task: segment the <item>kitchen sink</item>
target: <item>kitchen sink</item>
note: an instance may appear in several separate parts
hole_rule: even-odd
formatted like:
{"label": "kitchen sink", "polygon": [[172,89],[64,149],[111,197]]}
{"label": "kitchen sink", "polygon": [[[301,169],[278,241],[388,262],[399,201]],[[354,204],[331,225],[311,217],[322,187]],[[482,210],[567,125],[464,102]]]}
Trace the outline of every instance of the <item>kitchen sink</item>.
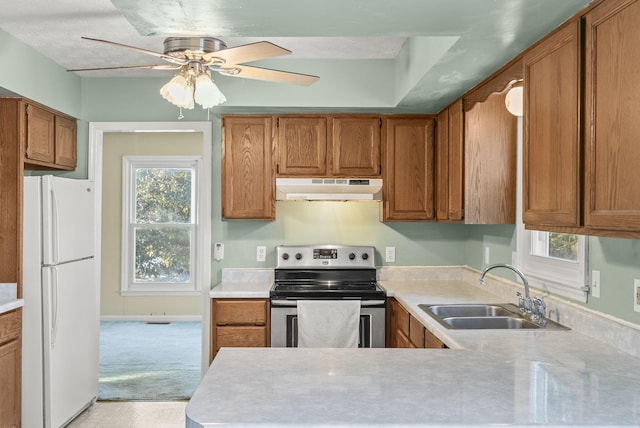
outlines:
{"label": "kitchen sink", "polygon": [[536,329],[541,328],[541,326],[525,319],[507,316],[491,316],[487,317],[447,317],[442,319],[442,322],[456,329]]}
{"label": "kitchen sink", "polygon": [[504,307],[499,305],[487,304],[463,304],[459,305],[420,305],[420,307],[427,306],[429,311],[442,318],[451,317],[485,317],[508,316],[512,316],[512,312]]}
{"label": "kitchen sink", "polygon": [[542,324],[533,321],[514,304],[421,304],[417,306],[448,329],[518,329],[522,330],[535,329],[568,330],[568,328],[551,320],[547,320]]}

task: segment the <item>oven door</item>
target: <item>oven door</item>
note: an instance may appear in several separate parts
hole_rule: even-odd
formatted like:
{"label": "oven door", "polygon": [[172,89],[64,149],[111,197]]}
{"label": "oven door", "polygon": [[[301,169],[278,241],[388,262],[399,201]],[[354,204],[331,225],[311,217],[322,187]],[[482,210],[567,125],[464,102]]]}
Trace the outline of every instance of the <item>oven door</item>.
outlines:
{"label": "oven door", "polygon": [[[295,300],[271,300],[271,347],[297,347],[297,304]],[[376,300],[372,301],[364,300],[361,303],[359,330],[359,342],[358,347],[363,348],[385,348],[385,315],[386,313],[384,300]]]}

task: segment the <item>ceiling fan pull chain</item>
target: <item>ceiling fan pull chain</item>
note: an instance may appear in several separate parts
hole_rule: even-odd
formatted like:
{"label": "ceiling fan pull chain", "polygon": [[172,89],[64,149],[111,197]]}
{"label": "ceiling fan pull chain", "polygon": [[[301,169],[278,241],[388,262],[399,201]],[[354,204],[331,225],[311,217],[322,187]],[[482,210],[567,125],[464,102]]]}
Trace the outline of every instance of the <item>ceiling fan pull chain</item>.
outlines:
{"label": "ceiling fan pull chain", "polygon": [[182,112],[182,107],[179,107],[179,113],[178,120],[180,120],[184,118],[183,111]]}
{"label": "ceiling fan pull chain", "polygon": [[207,109],[207,121],[210,121],[210,109]]}

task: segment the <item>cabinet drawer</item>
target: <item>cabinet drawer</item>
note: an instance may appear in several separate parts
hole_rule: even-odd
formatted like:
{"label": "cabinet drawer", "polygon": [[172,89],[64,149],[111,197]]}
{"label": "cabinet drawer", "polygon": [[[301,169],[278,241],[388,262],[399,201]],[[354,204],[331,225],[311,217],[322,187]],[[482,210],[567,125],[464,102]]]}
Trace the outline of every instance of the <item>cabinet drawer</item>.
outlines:
{"label": "cabinet drawer", "polygon": [[217,353],[221,347],[264,347],[268,346],[267,337],[267,330],[266,326],[226,326],[222,327],[215,327],[215,352]]}
{"label": "cabinet drawer", "polygon": [[240,300],[228,299],[212,300],[212,308],[213,318],[217,326],[226,325],[239,325],[243,324],[260,325],[266,325],[267,321],[268,305],[267,301],[262,299],[256,300],[244,299]]}
{"label": "cabinet drawer", "polygon": [[20,336],[21,328],[22,310],[21,308],[0,315],[0,344],[11,340]]}

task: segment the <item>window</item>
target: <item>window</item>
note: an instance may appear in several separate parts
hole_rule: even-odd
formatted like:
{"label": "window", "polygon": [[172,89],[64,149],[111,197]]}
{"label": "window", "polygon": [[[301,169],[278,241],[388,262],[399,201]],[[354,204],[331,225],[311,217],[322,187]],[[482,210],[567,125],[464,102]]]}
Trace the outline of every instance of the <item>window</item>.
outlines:
{"label": "window", "polygon": [[123,197],[122,282],[121,286],[122,294],[136,295],[149,294],[188,294],[198,291],[195,275],[197,271],[195,251],[197,236],[197,208],[196,204],[198,165],[198,157],[124,156],[123,161]]}
{"label": "window", "polygon": [[588,240],[583,235],[567,234],[525,230],[521,223],[518,228],[518,265],[527,276],[532,286],[559,295],[581,301],[586,301],[583,287],[587,284],[587,252]]}

